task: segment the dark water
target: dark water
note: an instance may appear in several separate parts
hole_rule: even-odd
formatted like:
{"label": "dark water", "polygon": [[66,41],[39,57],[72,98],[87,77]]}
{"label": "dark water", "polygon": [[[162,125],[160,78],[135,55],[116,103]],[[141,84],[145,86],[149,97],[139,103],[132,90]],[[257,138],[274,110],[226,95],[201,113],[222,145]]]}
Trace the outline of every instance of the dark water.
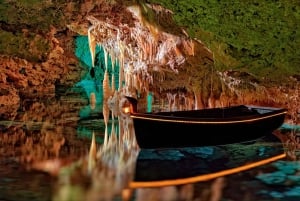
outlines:
{"label": "dark water", "polygon": [[[247,201],[260,200],[264,201],[293,200],[300,200],[300,164],[298,152],[299,144],[295,135],[300,132],[288,128],[280,129],[268,137],[254,141],[214,147],[204,147],[163,150],[139,150],[134,138],[134,132],[131,121],[128,117],[120,115],[112,116],[106,121],[102,113],[103,109],[102,100],[92,105],[90,93],[79,87],[68,90],[58,90],[56,95],[34,99],[22,100],[22,104],[13,119],[0,121],[0,200],[14,201],[35,200],[41,201],[46,200],[60,201],[67,200],[133,200],[142,201],[153,200],[170,201],[174,200]],[[95,92],[95,96],[98,101],[100,95]],[[94,136],[95,144],[91,143]]]}

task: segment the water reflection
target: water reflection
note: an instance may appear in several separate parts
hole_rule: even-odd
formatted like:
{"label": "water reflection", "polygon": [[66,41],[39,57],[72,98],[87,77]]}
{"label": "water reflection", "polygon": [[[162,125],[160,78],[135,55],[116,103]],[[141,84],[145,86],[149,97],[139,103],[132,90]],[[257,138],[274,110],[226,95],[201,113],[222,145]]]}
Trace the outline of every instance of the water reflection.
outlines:
{"label": "water reflection", "polygon": [[[128,127],[131,120],[124,116],[116,122],[111,120],[111,131],[107,137],[108,140],[97,148],[94,132],[89,153],[89,154],[61,169],[58,175],[58,182],[53,200],[72,200],[80,198],[79,200],[113,200],[117,199],[128,200],[133,197],[137,200],[178,200],[178,198],[185,200],[199,196],[206,197],[212,199],[220,199],[225,182],[224,176],[232,174],[274,161],[284,158],[285,156],[282,144],[275,136],[271,136],[255,141],[220,146],[174,149],[150,150],[139,150],[136,144],[132,144],[132,139],[128,138],[129,133],[133,133],[132,126]],[[213,180],[210,187],[211,194],[205,195],[196,191],[197,182]],[[118,130],[123,130],[123,139],[121,134],[116,132]],[[117,129],[120,127],[124,129]]]}
{"label": "water reflection", "polygon": [[[87,102],[83,100],[74,102],[69,101],[66,97],[59,99],[49,95],[42,99],[37,99],[23,100],[18,111],[17,115],[10,119],[0,119],[0,200],[51,200],[52,193],[51,189],[54,181],[50,174],[45,174],[42,172],[33,171],[32,167],[48,169],[52,173],[58,172],[60,166],[67,164],[81,156],[88,150],[90,141],[78,139],[76,133],[76,126],[78,118],[78,109]],[[69,94],[72,98],[77,97],[77,94]]]}
{"label": "water reflection", "polygon": [[[177,149],[173,150],[141,150],[137,147],[134,136],[134,132],[131,119],[121,113],[118,107],[112,106],[122,104],[122,100],[113,95],[106,107],[107,111],[100,114],[93,113],[88,98],[83,98],[79,94],[86,92],[76,89],[69,91],[59,99],[51,98],[46,100],[32,101],[27,100],[14,120],[1,120],[0,139],[1,150],[0,187],[0,199],[5,200],[111,200],[219,200],[223,199],[238,200],[254,200],[262,197],[266,200],[271,200],[277,197],[292,198],[300,195],[297,186],[299,186],[299,141],[296,130],[293,134],[288,130],[278,131],[276,139],[262,139],[257,141],[220,146]],[[79,111],[88,106],[91,110],[90,114],[82,117]],[[251,162],[260,162],[256,168],[245,166]],[[274,156],[280,156],[273,161],[264,161]],[[221,175],[214,174],[224,170],[225,174]],[[239,170],[234,168],[243,166],[247,168]],[[13,196],[12,191],[23,196]],[[283,153],[287,153],[288,158],[283,158]],[[275,185],[279,185],[283,188],[275,189]],[[233,172],[225,172],[231,169],[237,170]],[[99,110],[104,106],[98,105]]]}
{"label": "water reflection", "polygon": [[[136,160],[139,149],[130,136],[133,128],[130,124],[130,119],[123,117],[124,118],[119,117],[118,120],[111,119],[110,124],[107,123],[105,129],[105,141],[100,145],[96,143],[95,134],[94,132],[93,135],[89,153],[83,157],[67,166],[62,167],[58,175],[58,183],[55,192],[54,200],[112,200],[117,197],[129,197],[130,191],[127,186],[131,180],[134,173]],[[110,126],[110,133],[108,133],[108,129]]]}
{"label": "water reflection", "polygon": [[131,187],[148,187],[192,183],[194,182],[205,181],[216,178],[239,172],[280,159],[285,158],[283,147],[277,138],[272,135],[270,136],[245,143],[238,143],[225,145],[188,148],[154,150],[141,150],[137,160],[134,182],[131,183]]}

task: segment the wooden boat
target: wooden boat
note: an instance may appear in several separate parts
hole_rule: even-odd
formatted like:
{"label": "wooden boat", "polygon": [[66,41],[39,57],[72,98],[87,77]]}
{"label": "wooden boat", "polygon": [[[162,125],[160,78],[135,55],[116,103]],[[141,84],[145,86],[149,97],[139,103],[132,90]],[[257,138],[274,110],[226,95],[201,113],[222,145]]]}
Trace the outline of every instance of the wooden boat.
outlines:
{"label": "wooden boat", "polygon": [[283,108],[266,107],[245,105],[232,106],[230,107],[196,110],[149,113],[137,113],[137,100],[128,96],[127,98],[130,103],[130,116],[133,120],[136,139],[140,148],[165,148],[190,147],[216,145],[241,142],[256,139],[271,133],[272,132],[283,124],[287,110]]}
{"label": "wooden boat", "polygon": [[208,146],[188,148],[164,149],[141,149],[137,159],[133,180],[129,183],[129,187],[134,188],[140,188],[159,187],[175,185],[180,185],[205,181],[249,170],[256,167],[262,166],[275,161],[286,158],[286,154],[284,150],[283,144],[275,135],[271,134],[247,143],[238,143],[216,146]]}

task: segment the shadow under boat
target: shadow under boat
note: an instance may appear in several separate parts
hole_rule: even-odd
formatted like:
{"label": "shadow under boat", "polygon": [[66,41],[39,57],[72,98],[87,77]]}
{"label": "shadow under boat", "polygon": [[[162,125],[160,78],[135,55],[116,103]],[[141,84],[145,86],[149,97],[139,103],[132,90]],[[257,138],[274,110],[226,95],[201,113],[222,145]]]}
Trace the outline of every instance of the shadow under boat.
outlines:
{"label": "shadow under boat", "polygon": [[243,171],[273,162],[274,161],[285,158],[286,156],[282,142],[274,135],[271,134],[256,140],[245,142],[224,145],[216,146],[211,146],[191,147],[171,149],[141,149],[137,158],[134,179],[129,183],[129,188],[157,187],[186,184],[204,181],[232,174]]}

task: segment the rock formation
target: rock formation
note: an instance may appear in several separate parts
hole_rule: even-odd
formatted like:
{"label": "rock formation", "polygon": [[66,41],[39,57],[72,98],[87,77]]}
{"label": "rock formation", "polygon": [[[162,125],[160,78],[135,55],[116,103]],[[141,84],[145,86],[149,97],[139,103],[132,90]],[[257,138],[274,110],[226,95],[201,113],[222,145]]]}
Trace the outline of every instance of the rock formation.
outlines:
{"label": "rock formation", "polygon": [[[219,62],[220,52],[211,51],[199,38],[191,38],[187,30],[175,24],[173,19],[174,11],[165,8],[158,4],[151,4],[140,1],[108,1],[101,0],[97,1],[55,3],[50,1],[31,4],[21,1],[8,1],[0,4],[0,8],[6,8],[7,14],[1,14],[1,47],[0,58],[1,62],[0,83],[0,95],[1,111],[0,119],[14,119],[23,100],[47,96],[51,97],[55,96],[55,92],[60,85],[71,86],[81,79],[83,69],[74,54],[74,37],[78,35],[84,35],[89,37],[91,56],[94,57],[95,46],[101,45],[112,60],[120,63],[120,72],[119,79],[124,81],[129,93],[139,93],[141,99],[145,98],[149,91],[153,92],[156,101],[166,102],[173,105],[177,108],[198,108],[223,106],[244,103],[288,107],[294,119],[299,119],[299,79],[297,75],[289,77],[280,87],[267,77],[261,78],[245,71],[226,69],[220,71],[216,66],[216,62]],[[41,11],[46,15],[38,15]]]}

